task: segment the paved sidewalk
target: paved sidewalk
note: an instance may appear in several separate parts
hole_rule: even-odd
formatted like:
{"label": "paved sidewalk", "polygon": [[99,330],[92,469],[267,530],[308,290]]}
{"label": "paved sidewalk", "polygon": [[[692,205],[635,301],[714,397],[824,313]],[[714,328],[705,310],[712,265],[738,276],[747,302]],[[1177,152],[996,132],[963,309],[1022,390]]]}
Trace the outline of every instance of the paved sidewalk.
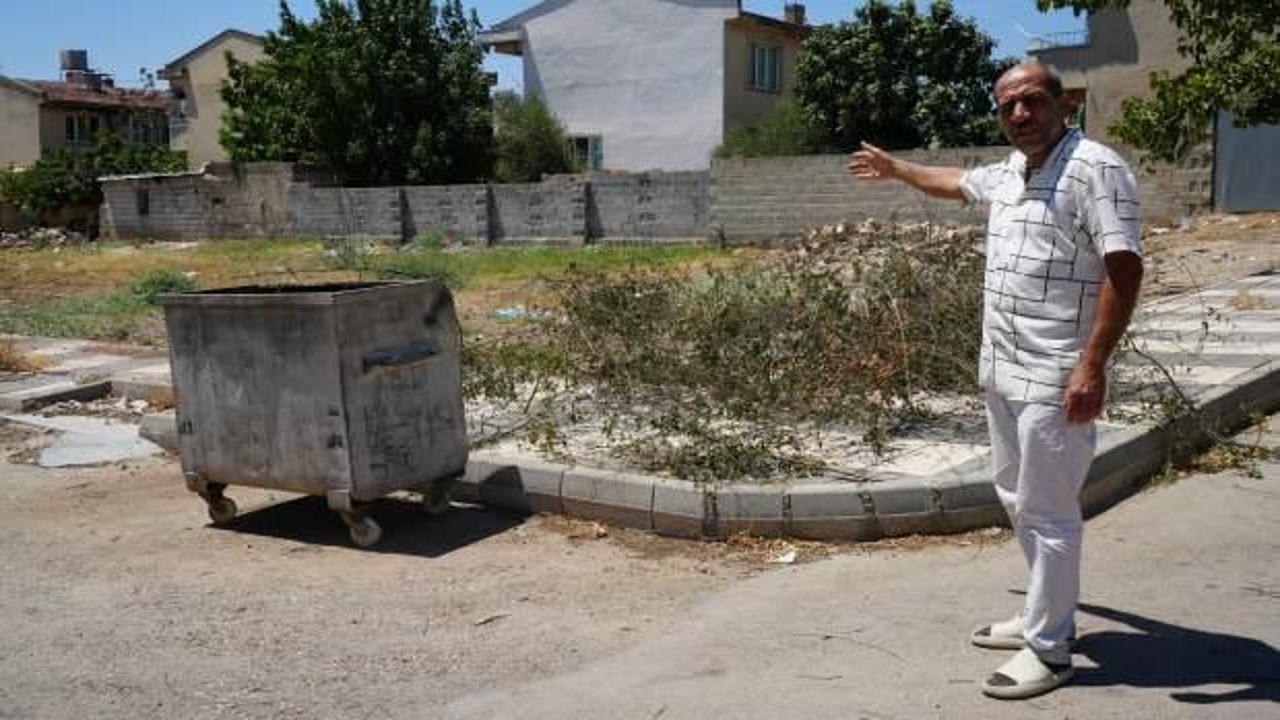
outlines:
{"label": "paved sidewalk", "polygon": [[[971,647],[966,640],[971,627],[1011,614],[1019,605],[1025,570],[1016,545],[935,548],[926,551],[847,556],[756,577],[706,601],[662,636],[614,657],[541,682],[512,683],[453,702],[445,718],[609,718],[647,720],[741,719],[1042,718],[1138,719],[1275,718],[1280,712],[1280,545],[1280,464],[1270,463],[1260,481],[1235,473],[1192,476],[1143,493],[1088,524],[1075,684],[1021,704],[990,700],[980,695],[979,682],[1008,655]],[[1270,444],[1280,444],[1280,434],[1271,433]]]}

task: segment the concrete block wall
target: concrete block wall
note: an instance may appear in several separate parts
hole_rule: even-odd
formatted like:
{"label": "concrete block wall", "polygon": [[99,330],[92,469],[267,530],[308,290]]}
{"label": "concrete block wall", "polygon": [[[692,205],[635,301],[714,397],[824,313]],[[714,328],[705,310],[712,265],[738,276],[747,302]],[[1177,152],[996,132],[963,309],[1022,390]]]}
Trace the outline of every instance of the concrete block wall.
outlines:
{"label": "concrete block wall", "polygon": [[[716,160],[711,171],[711,231],[731,243],[754,243],[797,238],[808,228],[845,221],[860,221],[868,217],[887,220],[985,224],[985,211],[956,202],[932,199],[899,183],[868,183],[855,180],[846,171],[847,155]],[[1178,165],[1144,162],[1137,154],[1124,152],[1138,180],[1144,221],[1149,224],[1174,224],[1187,217],[1212,211],[1212,149],[1204,145]],[[969,167],[1001,160],[1012,151],[1007,147],[976,147],[898,153],[906,159],[927,164]]]}
{"label": "concrete block wall", "polygon": [[590,237],[609,242],[651,242],[701,240],[709,236],[710,174],[706,172],[650,172],[633,174],[594,174],[589,177],[589,190],[587,210],[587,232]]}
{"label": "concrete block wall", "polygon": [[103,183],[104,200],[102,218],[104,235],[108,237],[149,237],[166,240],[175,240],[208,236],[212,228],[211,216],[215,201],[224,196],[225,181],[199,176],[187,176],[127,179]]}
{"label": "concrete block wall", "polygon": [[402,227],[405,237],[411,238],[437,231],[442,232],[451,239],[459,239],[466,243],[487,244],[490,234],[490,202],[488,186],[481,184],[447,186],[415,186],[402,188]]}
{"label": "concrete block wall", "polygon": [[292,234],[306,236],[355,236],[399,239],[401,235],[400,189],[396,187],[363,188],[319,187],[304,184],[291,187],[288,196],[288,210]]}
{"label": "concrete block wall", "polygon": [[587,183],[577,176],[563,176],[538,183],[490,185],[492,195],[490,241],[495,244],[583,244],[587,237],[586,214]]}
{"label": "concrete block wall", "polygon": [[249,163],[238,165],[221,165],[215,172],[123,177],[101,183],[104,199],[101,212],[102,234],[111,238],[143,237],[173,240],[219,237],[254,237],[290,234],[291,230],[287,209],[287,194],[294,181],[295,168],[289,163]]}
{"label": "concrete block wall", "polygon": [[[986,214],[979,208],[931,198],[898,183],[859,183],[847,173],[845,155],[716,160],[710,172],[565,175],[530,184],[355,188],[333,187],[324,178],[281,162],[215,166],[210,172],[113,179],[103,183],[102,232],[108,237],[175,239],[278,236],[359,236],[408,239],[435,231],[469,242],[504,244],[580,244],[586,242],[677,242],[709,238],[727,243],[758,243],[797,238],[813,227],[874,217],[882,220],[984,223]],[[1130,161],[1139,179],[1145,223],[1174,224],[1186,217],[1212,210],[1212,150],[1206,145],[1177,166]],[[1005,158],[1008,147],[907,151],[903,157],[928,164],[969,167]]]}
{"label": "concrete block wall", "polygon": [[[933,199],[898,183],[862,183],[848,175],[846,155],[811,156],[714,160],[711,173],[711,203],[710,220],[713,233],[730,243],[753,243],[793,239],[802,236],[808,228],[874,217],[883,220],[953,222],[983,222],[980,210],[958,203]],[[969,167],[999,159],[1009,151],[1004,148],[975,148],[908,152],[900,155],[913,161]]]}
{"label": "concrete block wall", "polygon": [[1138,181],[1142,204],[1142,218],[1145,223],[1155,225],[1175,225],[1188,217],[1213,212],[1213,179],[1214,153],[1211,145],[1205,144],[1194,149],[1180,162],[1176,164],[1146,162],[1136,153],[1128,153],[1128,159]]}

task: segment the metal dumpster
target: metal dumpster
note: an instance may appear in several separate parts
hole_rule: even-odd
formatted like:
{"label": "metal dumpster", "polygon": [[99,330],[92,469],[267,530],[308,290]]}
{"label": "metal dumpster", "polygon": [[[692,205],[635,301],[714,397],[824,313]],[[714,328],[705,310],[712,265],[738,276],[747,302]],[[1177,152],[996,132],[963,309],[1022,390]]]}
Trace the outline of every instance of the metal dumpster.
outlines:
{"label": "metal dumpster", "polygon": [[169,343],[182,466],[187,486],[205,500],[214,523],[225,523],[235,516],[237,506],[222,493],[231,484],[276,489],[327,497],[329,507],[342,515],[357,546],[371,546],[381,538],[381,528],[367,513],[367,502],[400,490],[420,491],[429,510],[448,508],[448,487],[464,472],[468,455],[461,384],[461,336],[450,292],[438,282],[414,282],[232,288],[161,296]]}

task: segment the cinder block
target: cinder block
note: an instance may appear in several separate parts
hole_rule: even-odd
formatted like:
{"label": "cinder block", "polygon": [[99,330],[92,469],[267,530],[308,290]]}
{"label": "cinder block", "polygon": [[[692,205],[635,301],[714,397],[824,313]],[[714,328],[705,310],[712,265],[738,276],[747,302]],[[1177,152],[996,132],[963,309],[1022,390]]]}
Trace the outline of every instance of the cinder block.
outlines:
{"label": "cinder block", "polygon": [[623,526],[647,530],[653,530],[652,511],[656,478],[646,476],[586,468],[566,470],[561,489],[563,511],[567,514],[583,518],[600,520]]}

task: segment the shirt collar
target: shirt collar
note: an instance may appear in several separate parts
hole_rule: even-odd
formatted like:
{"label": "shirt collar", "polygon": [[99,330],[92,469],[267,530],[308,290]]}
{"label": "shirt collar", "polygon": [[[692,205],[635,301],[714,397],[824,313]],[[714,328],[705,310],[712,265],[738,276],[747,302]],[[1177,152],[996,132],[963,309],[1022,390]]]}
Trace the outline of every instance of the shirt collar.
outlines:
{"label": "shirt collar", "polygon": [[[1068,147],[1075,147],[1072,141],[1080,135],[1080,129],[1072,127],[1068,127],[1043,164],[1036,171],[1037,173],[1055,164]],[[1026,178],[1026,170],[1027,158],[1021,150],[1015,150],[1011,159],[1012,167],[1020,177]]]}

